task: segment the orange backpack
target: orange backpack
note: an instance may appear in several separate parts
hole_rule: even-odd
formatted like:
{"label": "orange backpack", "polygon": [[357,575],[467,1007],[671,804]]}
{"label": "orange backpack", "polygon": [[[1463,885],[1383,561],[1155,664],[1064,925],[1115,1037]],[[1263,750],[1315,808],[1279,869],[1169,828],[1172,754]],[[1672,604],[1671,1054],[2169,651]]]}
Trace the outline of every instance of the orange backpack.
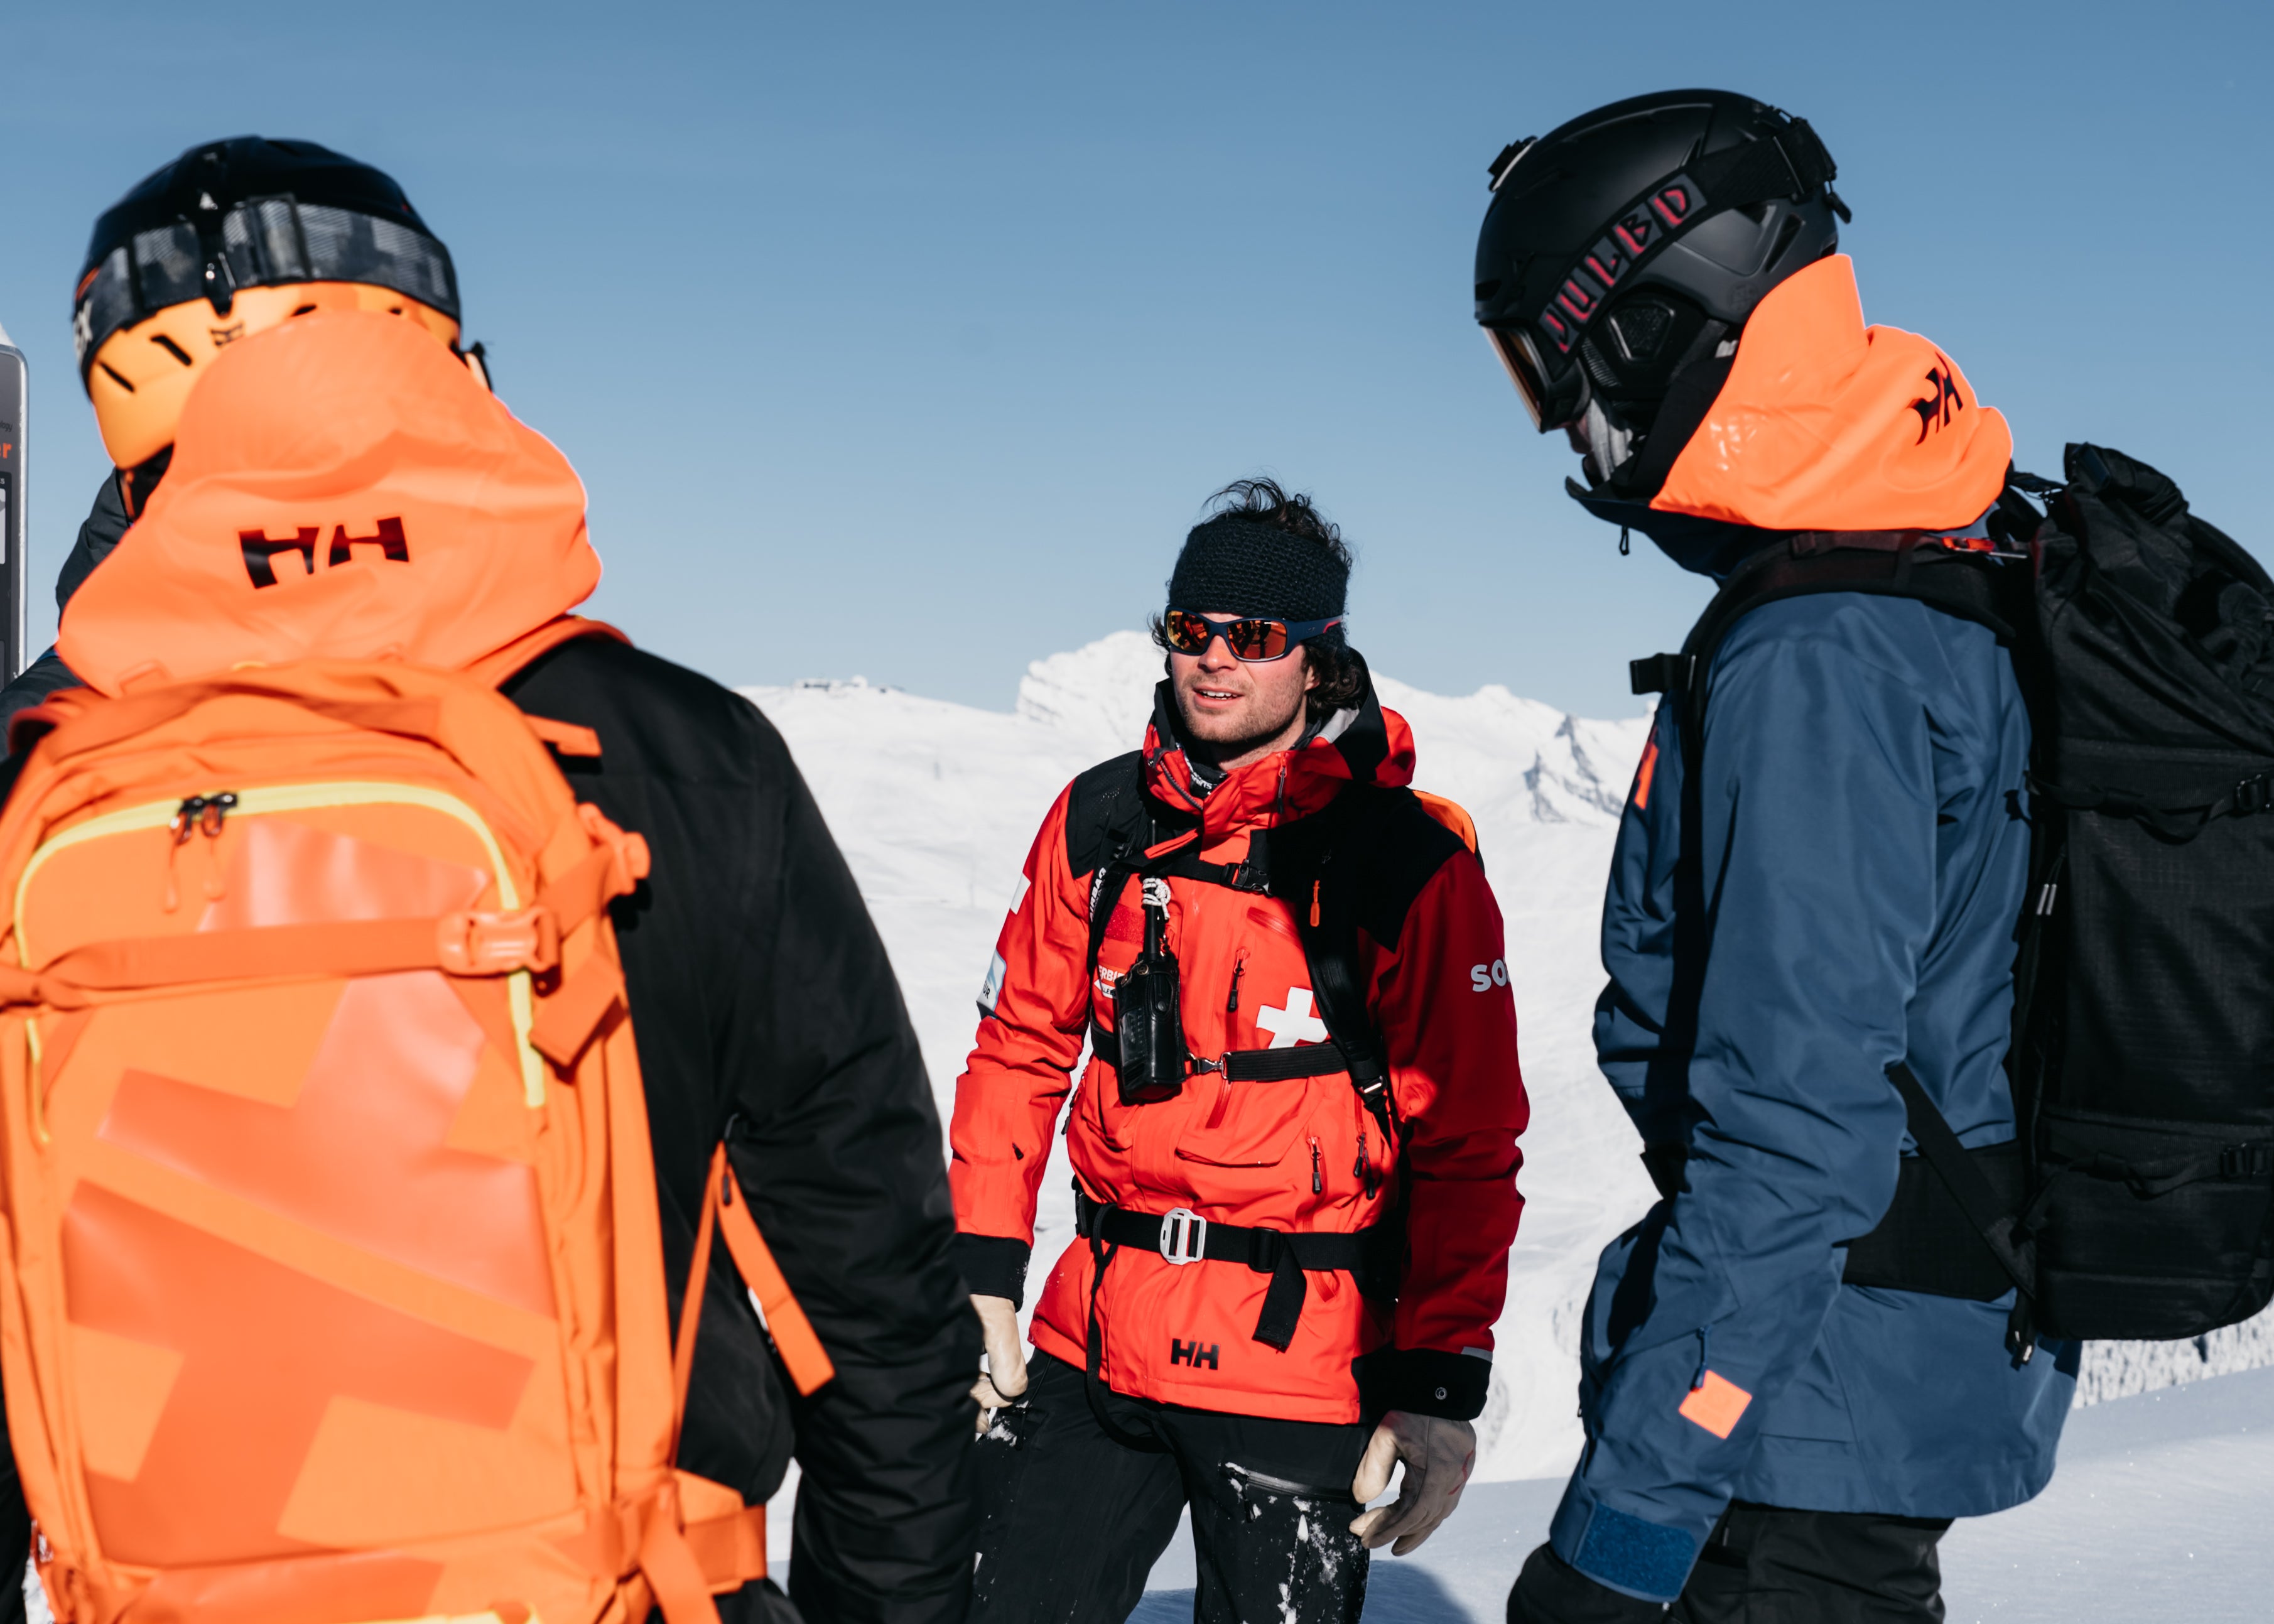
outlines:
{"label": "orange backpack", "polygon": [[645,845],[576,799],[549,752],[598,754],[590,731],[523,716],[494,684],[555,642],[609,628],[561,618],[459,675],[395,661],[291,661],[106,696],[74,689],[19,722],[19,739],[45,725],[0,817],[0,1375],[47,1593],[60,1620],[285,1624],[482,1619],[500,1624],[716,1620],[712,1598],[765,1573],[764,1507],[673,1466],[713,1233],[721,1234],[802,1393],[832,1373],[742,1201],[722,1148],[713,1158],[676,1345],[670,1333],[646,1112],[608,905],[646,873]]}

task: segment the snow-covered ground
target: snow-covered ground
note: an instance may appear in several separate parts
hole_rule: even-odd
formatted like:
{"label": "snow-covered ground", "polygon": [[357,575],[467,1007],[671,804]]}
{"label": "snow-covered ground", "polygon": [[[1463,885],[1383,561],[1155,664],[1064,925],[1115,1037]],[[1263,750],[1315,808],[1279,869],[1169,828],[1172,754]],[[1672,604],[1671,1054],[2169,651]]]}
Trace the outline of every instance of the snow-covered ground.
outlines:
{"label": "snow-covered ground", "polygon": [[[2100,1404],[2070,1417],[2052,1485],[2035,1501],[2008,1513],[1957,1522],[1941,1545],[1945,1596],[1951,1624],[2241,1624],[2274,1616],[2274,1550],[2264,1536],[2268,1496],[2274,1492],[2274,1371],[2259,1371]],[[1406,1560],[1375,1556],[1364,1617],[1367,1624],[1496,1624],[1522,1560],[1542,1538],[1562,1486],[1561,1477],[1474,1485],[1441,1532]],[[1182,1624],[1192,1617],[1189,1537],[1182,1531],[1159,1565],[1131,1624]]]}
{"label": "snow-covered ground", "polygon": [[[1480,1424],[1480,1481],[1554,1477],[1576,1455],[1576,1319],[1600,1247],[1642,1213],[1651,1197],[1631,1131],[1593,1064],[1588,1020],[1601,981],[1595,935],[1610,844],[1647,720],[1585,721],[1493,686],[1458,699],[1431,695],[1378,675],[1383,702],[1405,715],[1416,733],[1419,786],[1452,797],[1472,811],[1506,923],[1533,1123],[1525,1139],[1526,1210],[1514,1255],[1489,1406]],[[975,996],[1034,832],[1057,793],[1081,770],[1139,742],[1162,664],[1144,635],[1129,631],[1033,664],[1011,712],[983,711],[850,680],[746,690],[784,733],[852,866],[888,945],[919,1033],[944,1120],[975,1026]],[[2079,1401],[2087,1403],[2274,1363],[2274,1317],[2183,1342],[2097,1344],[2088,1352]],[[1061,1148],[1038,1216],[1037,1277],[1072,1238],[1071,1203]]]}

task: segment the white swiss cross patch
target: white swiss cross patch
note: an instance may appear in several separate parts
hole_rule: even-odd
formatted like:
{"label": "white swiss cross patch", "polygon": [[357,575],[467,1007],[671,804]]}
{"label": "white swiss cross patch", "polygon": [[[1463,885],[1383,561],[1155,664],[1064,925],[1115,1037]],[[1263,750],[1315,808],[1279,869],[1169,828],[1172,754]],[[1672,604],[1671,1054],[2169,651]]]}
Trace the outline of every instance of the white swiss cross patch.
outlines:
{"label": "white swiss cross patch", "polygon": [[1295,1047],[1302,1041],[1324,1041],[1329,1034],[1326,1024],[1312,1013],[1314,994],[1311,989],[1296,987],[1289,989],[1284,1009],[1267,1005],[1258,1010],[1254,1021],[1259,1029],[1274,1034],[1268,1047],[1274,1049]]}

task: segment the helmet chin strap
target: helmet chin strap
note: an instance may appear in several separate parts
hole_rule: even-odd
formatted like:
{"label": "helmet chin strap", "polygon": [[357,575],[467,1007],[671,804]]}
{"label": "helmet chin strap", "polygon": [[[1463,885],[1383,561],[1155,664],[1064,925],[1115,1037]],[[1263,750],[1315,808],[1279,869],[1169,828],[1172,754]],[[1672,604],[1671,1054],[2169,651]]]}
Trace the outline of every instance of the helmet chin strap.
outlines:
{"label": "helmet chin strap", "polygon": [[1584,470],[1592,485],[1599,486],[1608,484],[1618,469],[1625,463],[1633,452],[1636,437],[1634,432],[1613,419],[1606,410],[1599,395],[1590,399],[1584,417],[1570,428],[1575,448],[1584,451]]}

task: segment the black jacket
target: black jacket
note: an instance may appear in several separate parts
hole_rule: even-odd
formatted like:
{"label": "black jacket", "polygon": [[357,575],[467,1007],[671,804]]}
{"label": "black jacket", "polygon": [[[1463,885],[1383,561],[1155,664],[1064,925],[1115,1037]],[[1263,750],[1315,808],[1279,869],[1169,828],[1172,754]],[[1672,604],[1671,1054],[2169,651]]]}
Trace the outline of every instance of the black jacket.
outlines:
{"label": "black jacket", "polygon": [[[757,710],[719,685],[647,653],[596,637],[556,647],[504,687],[523,710],[593,728],[603,755],[561,759],[575,793],[649,843],[650,878],[614,908],[650,1114],[674,1324],[683,1294],[707,1164],[722,1135],[760,1227],[836,1366],[837,1378],[807,1401],[788,1384],[723,1250],[714,1252],[680,1455],[686,1469],[735,1487],[753,1504],[771,1497],[794,1454],[802,1467],[789,1594],[810,1624],[953,1624],[964,1617],[975,1522],[967,1475],[978,1330],[948,1252],[953,1231],[939,1123],[914,1033],[885,953],[847,867],[781,739]],[[721,1608],[730,1620],[765,1611],[750,1594]]]}

